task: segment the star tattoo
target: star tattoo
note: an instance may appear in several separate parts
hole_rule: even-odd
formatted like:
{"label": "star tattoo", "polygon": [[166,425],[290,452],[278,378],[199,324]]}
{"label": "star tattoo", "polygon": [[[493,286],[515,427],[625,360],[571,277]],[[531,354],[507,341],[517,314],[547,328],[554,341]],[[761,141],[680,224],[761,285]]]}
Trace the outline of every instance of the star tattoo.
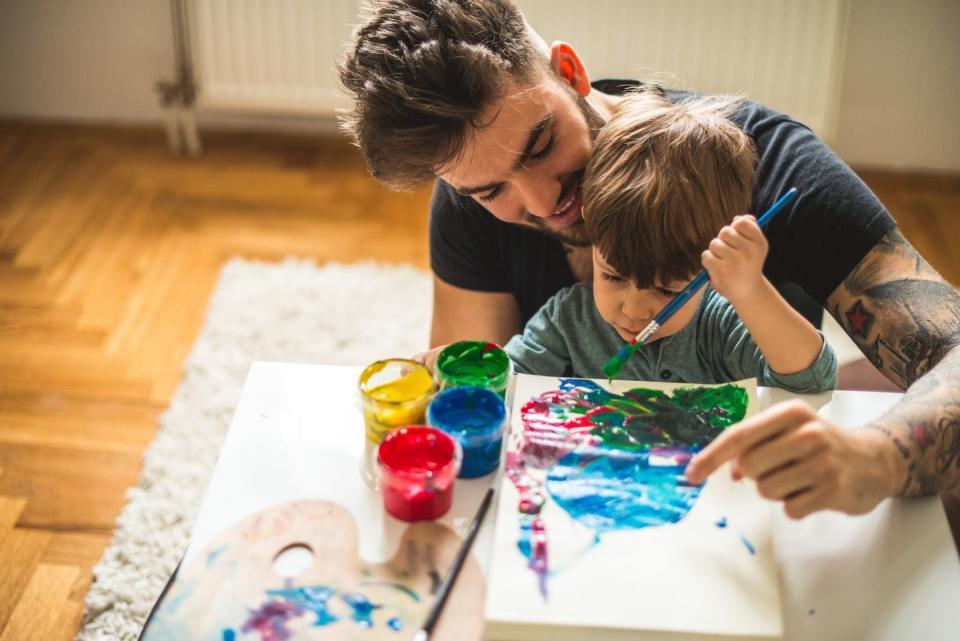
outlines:
{"label": "star tattoo", "polygon": [[874,317],[864,306],[859,298],[845,313],[851,332],[855,335],[862,338],[866,338],[874,320]]}

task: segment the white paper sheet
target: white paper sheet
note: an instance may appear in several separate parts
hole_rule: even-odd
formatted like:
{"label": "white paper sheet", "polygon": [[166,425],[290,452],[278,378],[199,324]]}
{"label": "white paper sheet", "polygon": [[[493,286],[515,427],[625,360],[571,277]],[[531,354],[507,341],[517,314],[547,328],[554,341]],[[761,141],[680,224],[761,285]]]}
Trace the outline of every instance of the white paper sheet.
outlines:
{"label": "white paper sheet", "polygon": [[[602,532],[596,544],[596,532],[573,518],[550,495],[541,513],[547,530],[549,570],[546,601],[540,593],[538,578],[519,549],[518,491],[505,474],[501,484],[487,600],[487,635],[490,640],[565,639],[645,639],[654,637],[675,639],[740,638],[781,638],[783,634],[778,583],[771,539],[771,504],[759,498],[751,482],[734,482],[723,468],[709,479],[690,511],[679,522],[660,526]],[[510,430],[522,430],[519,410],[530,398],[557,387],[559,378],[522,375],[517,379]],[[671,391],[679,385],[614,381],[612,388],[604,381],[594,381],[618,393],[636,386]],[[749,391],[748,416],[756,407],[755,381],[738,383]],[[723,518],[727,526],[717,527]]]}

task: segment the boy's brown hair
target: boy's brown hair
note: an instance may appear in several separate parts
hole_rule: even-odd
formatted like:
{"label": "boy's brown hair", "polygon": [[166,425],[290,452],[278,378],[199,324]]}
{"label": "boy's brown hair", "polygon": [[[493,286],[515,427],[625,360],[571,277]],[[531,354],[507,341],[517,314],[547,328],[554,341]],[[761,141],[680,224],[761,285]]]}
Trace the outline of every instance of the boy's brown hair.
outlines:
{"label": "boy's brown hair", "polygon": [[701,253],[735,215],[749,211],[757,153],[749,136],[729,119],[741,100],[728,97],[697,97],[675,103],[654,91],[638,91],[627,95],[609,122],[599,131],[585,174],[583,188],[584,216],[588,236],[609,265],[642,289],[687,280],[702,270]]}
{"label": "boy's brown hair", "polygon": [[396,189],[412,188],[432,178],[442,166],[455,159],[471,129],[484,127],[483,113],[503,95],[508,80],[527,81],[538,67],[547,68],[547,61],[518,9],[508,0],[380,0],[369,3],[369,13],[344,58],[338,63],[339,79],[353,101],[353,108],[342,116],[341,123],[361,150],[374,177]]}

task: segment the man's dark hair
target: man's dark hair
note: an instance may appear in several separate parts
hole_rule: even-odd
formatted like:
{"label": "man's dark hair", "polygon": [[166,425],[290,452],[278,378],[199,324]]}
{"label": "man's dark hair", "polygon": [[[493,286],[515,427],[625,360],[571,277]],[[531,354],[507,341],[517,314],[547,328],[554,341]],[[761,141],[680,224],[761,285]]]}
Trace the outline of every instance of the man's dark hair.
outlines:
{"label": "man's dark hair", "polygon": [[506,80],[527,81],[540,55],[519,10],[508,0],[382,0],[372,3],[366,20],[356,31],[348,51],[338,65],[340,80],[352,99],[353,109],[341,116],[341,123],[360,149],[373,176],[394,189],[409,189],[433,178],[440,168],[458,156],[471,129],[483,128],[483,113],[504,94]]}

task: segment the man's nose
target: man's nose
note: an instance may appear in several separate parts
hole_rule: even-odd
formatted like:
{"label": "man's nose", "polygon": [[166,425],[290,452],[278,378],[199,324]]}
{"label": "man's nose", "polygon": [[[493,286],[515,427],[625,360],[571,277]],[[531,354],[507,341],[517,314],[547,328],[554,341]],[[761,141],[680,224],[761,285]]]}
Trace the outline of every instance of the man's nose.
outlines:
{"label": "man's nose", "polygon": [[539,218],[546,218],[552,215],[555,211],[562,186],[559,181],[552,177],[548,178],[540,178],[528,174],[517,181],[517,187],[520,192],[523,206],[530,214]]}

